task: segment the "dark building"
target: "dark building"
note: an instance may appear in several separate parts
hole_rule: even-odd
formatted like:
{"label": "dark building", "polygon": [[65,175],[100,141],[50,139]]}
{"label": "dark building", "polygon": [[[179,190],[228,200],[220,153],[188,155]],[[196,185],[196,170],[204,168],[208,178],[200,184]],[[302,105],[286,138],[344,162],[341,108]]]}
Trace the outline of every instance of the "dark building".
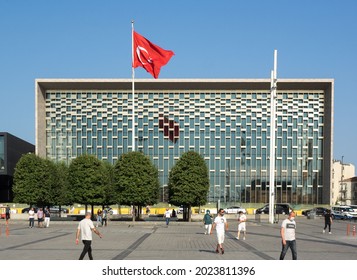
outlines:
{"label": "dark building", "polygon": [[9,202],[13,200],[12,186],[13,184],[13,177],[15,169],[16,164],[23,154],[30,153],[28,152],[35,153],[35,146],[23,140],[8,133],[4,132],[0,132],[0,202]]}

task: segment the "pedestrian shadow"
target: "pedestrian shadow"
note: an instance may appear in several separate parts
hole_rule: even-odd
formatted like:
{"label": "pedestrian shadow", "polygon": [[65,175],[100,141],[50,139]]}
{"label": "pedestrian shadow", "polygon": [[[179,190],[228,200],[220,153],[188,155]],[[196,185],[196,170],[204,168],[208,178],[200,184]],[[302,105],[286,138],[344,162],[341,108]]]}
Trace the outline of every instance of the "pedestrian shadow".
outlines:
{"label": "pedestrian shadow", "polygon": [[208,253],[214,254],[217,255],[217,253],[213,250],[206,250],[200,249],[199,252]]}

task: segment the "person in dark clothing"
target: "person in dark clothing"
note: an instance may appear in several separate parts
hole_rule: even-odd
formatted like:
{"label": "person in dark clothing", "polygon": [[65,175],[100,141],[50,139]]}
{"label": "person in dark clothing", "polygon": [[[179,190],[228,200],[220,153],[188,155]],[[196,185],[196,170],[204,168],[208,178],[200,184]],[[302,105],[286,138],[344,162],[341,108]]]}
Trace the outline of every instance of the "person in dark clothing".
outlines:
{"label": "person in dark clothing", "polygon": [[5,214],[6,218],[6,223],[7,225],[10,218],[10,210],[11,212],[9,205],[7,205],[6,208],[6,216]]}
{"label": "person in dark clothing", "polygon": [[324,234],[327,227],[329,228],[329,234],[331,234],[331,229],[332,219],[331,210],[327,210],[325,214],[324,215],[325,225],[324,227],[323,232]]}
{"label": "person in dark clothing", "polygon": [[212,216],[210,214],[210,210],[206,210],[206,214],[204,215],[203,222],[204,222],[205,230],[204,234],[207,235],[207,234],[209,235],[211,231],[212,225]]}

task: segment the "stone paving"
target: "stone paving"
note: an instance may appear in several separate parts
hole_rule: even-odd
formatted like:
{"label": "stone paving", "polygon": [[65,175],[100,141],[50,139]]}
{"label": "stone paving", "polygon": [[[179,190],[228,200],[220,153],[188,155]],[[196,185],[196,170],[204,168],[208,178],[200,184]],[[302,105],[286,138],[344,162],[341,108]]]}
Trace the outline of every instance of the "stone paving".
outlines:
{"label": "stone paving", "polygon": [[[280,226],[281,221],[277,224],[269,224],[265,219],[258,223],[252,215],[247,223],[247,237],[245,241],[236,239],[237,223],[235,219],[229,219],[229,229],[226,235],[224,255],[215,253],[216,239],[215,235],[204,235],[204,225],[200,222],[182,222],[172,221],[167,228],[164,220],[140,222],[111,221],[107,227],[98,227],[103,236],[101,240],[95,233],[92,246],[94,259],[99,260],[274,260],[278,259],[281,247]],[[5,221],[1,220],[0,225],[1,232],[0,239],[0,260],[77,260],[83,248],[82,243],[75,245],[75,235],[78,222],[72,221],[51,221],[50,228],[28,228],[27,220],[11,220],[6,231]],[[303,217],[297,217],[297,247],[299,260],[357,260],[357,236],[354,236],[352,230],[355,222],[335,220],[332,226],[332,235],[322,233],[324,223],[322,218],[310,219]],[[346,230],[349,223],[351,231],[348,236]],[[289,250],[285,259],[291,259],[291,254]]]}

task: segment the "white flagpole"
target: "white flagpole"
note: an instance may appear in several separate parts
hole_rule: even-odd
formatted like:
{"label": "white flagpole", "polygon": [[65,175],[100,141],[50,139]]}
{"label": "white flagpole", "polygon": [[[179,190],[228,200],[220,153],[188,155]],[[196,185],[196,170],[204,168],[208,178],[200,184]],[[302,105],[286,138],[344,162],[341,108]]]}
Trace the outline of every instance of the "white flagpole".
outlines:
{"label": "white flagpole", "polygon": [[271,107],[270,112],[271,110],[270,123],[270,166],[269,187],[269,223],[273,224],[275,222],[274,215],[275,191],[275,144],[276,122],[276,101],[277,79],[277,50],[274,50],[274,70],[271,71],[271,96],[270,100],[271,102]]}
{"label": "white flagpole", "polygon": [[135,85],[134,81],[135,77],[134,64],[134,20],[131,21],[132,25],[132,151],[135,151],[135,127],[136,129],[135,122],[135,96],[134,98],[135,90]]}

